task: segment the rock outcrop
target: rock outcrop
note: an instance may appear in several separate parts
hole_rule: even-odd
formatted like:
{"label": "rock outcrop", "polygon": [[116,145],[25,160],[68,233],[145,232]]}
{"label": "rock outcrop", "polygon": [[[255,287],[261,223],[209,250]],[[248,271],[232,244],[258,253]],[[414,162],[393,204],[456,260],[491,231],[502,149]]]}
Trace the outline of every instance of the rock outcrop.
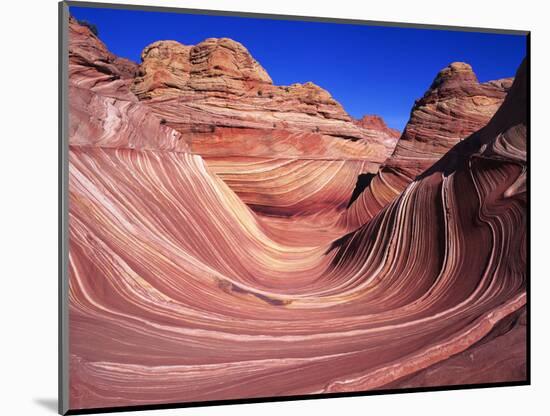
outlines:
{"label": "rock outcrop", "polygon": [[[194,46],[184,45],[175,41],[158,41],[144,48],[140,65],[115,57],[90,30],[70,19],[70,62],[71,96],[79,95],[76,88],[87,89],[113,99],[104,101],[103,115],[109,113],[111,120],[119,120],[119,129],[124,128],[120,118],[121,111],[136,111],[134,117],[142,117],[146,106],[155,117],[147,117],[148,128],[156,130],[148,136],[152,140],[145,147],[154,147],[159,129],[170,128],[174,133],[170,149],[182,149],[203,156],[207,163],[250,206],[258,212],[276,216],[310,216],[322,211],[341,212],[347,205],[354,189],[354,177],[367,173],[375,173],[393,150],[395,133],[382,122],[364,123],[354,121],[327,91],[311,82],[286,86],[275,86],[267,73],[242,44],[230,39],[208,39]],[[292,167],[291,183],[280,180],[281,166]],[[85,133],[98,120],[91,120],[83,125],[74,127]],[[98,135],[87,138],[79,135],[79,143],[100,140]],[[139,110],[126,105],[128,101],[143,103]],[[129,138],[121,139],[120,129],[116,141],[117,145]],[[79,102],[90,98],[85,91]],[[285,187],[297,190],[291,196]]]}
{"label": "rock outcrop", "polygon": [[365,115],[360,119],[352,121],[357,125],[363,128],[372,130],[385,132],[387,136],[383,143],[386,146],[388,158],[392,154],[395,148],[397,142],[401,134],[399,130],[388,127],[385,122],[380,116],[374,115]]}
{"label": "rock outcrop", "polygon": [[354,121],[355,124],[367,129],[372,129],[376,130],[385,131],[390,136],[395,138],[399,138],[401,134],[398,129],[389,128],[381,117],[376,115],[365,115],[360,119]]}
{"label": "rock outcrop", "polygon": [[411,117],[395,150],[394,158],[429,158],[435,161],[458,142],[484,126],[500,106],[513,80],[509,78],[480,84],[470,65],[458,61],[441,70],[424,96],[416,102],[411,112]]}
{"label": "rock outcrop", "polygon": [[[247,204],[258,212],[276,216],[310,216],[326,210],[340,212],[346,207],[354,188],[354,177],[368,172],[374,173],[394,149],[396,132],[388,128],[380,118],[365,118],[362,122],[353,120],[327,91],[312,83],[275,86],[267,73],[242,44],[226,38],[216,39],[211,38],[193,46],[183,45],[174,41],[160,41],[147,46],[143,51],[139,74],[132,85],[132,90],[142,103],[149,107],[168,126],[180,133],[189,144],[191,151],[202,156],[212,170],[222,178]],[[286,179],[280,177],[283,169],[287,169]]]}
{"label": "rock outcrop", "polygon": [[[363,126],[359,123],[355,123],[342,107],[327,91],[311,82],[286,86],[275,86],[266,72],[240,43],[225,38],[219,39],[212,38],[204,41],[195,46],[186,46],[174,41],[160,41],[147,46],[142,53],[142,62],[132,88],[137,97],[166,119],[166,123],[183,132],[197,135],[197,142],[205,142],[218,128],[223,134],[217,138],[218,144],[225,144],[224,155],[245,156],[296,156],[295,145],[284,145],[289,149],[266,150],[261,143],[283,141],[292,135],[306,135],[297,139],[317,146],[317,149],[309,149],[307,154],[297,153],[308,158],[334,159],[341,158],[362,158],[378,164],[387,156],[383,141],[394,134],[384,126]],[[339,142],[358,142],[362,151],[342,155],[334,154],[321,148]],[[231,142],[234,135],[239,133],[260,144],[257,150],[250,148],[243,149],[240,143],[244,140],[239,137],[236,144]],[[197,153],[207,156],[216,151],[198,143]]]}
{"label": "rock outcrop", "polygon": [[417,176],[436,162],[456,144],[487,124],[502,103],[512,82],[512,78],[480,83],[469,64],[456,62],[440,71],[423,97],[416,101],[411,111],[410,119],[392,154],[386,161],[348,211],[347,216],[341,221],[352,229],[358,227],[371,219],[384,207],[395,199]]}
{"label": "rock outcrop", "polygon": [[143,50],[139,76],[135,81],[133,90],[140,99],[177,95],[186,90],[190,91],[240,95],[257,93],[264,86],[269,86],[273,83],[266,71],[253,59],[244,46],[237,42],[226,38],[217,39],[212,38],[206,40],[195,46],[186,46],[174,41],[158,41],[148,46]]}
{"label": "rock outcrop", "polygon": [[111,53],[96,35],[86,26],[81,25],[71,16],[69,23],[69,80],[70,84],[108,96],[117,96],[126,100],[135,101],[136,99],[129,89],[138,70],[138,65],[126,59],[117,57]]}

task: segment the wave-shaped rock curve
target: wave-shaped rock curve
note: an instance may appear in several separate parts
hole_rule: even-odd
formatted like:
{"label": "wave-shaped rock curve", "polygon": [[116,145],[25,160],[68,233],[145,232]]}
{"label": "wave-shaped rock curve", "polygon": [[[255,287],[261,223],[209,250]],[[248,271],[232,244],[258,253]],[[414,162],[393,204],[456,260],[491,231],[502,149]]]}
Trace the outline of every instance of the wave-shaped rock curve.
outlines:
{"label": "wave-shaped rock curve", "polygon": [[[484,127],[449,145],[447,150],[409,182],[398,195],[356,230],[332,226],[338,218],[319,214],[310,194],[328,194],[326,211],[345,212],[359,173],[370,170],[368,157],[340,161],[316,159],[285,162],[272,155],[226,161],[222,155],[196,153],[191,118],[183,125],[165,115],[175,97],[159,99],[145,69],[135,78],[117,78],[98,68],[93,57],[85,61],[74,52],[71,56],[70,102],[69,209],[70,408],[76,409],[356,391],[449,383],[450,368],[460,367],[460,383],[514,381],[525,378],[524,310],[526,303],[526,212],[527,67],[523,63],[502,105]],[[199,62],[203,71],[252,77],[255,85],[272,85],[255,62],[240,57],[236,69],[223,64],[218,69]],[[266,182],[285,192],[270,201],[267,187],[247,187],[249,182],[260,181],[273,174]],[[226,47],[210,40],[201,55],[222,47],[221,63],[226,59]],[[178,92],[190,80],[177,71],[172,80]],[[282,205],[303,216],[280,215]],[[136,82],[150,98],[135,97]],[[80,34],[71,48],[84,48]],[[247,180],[238,180],[239,169],[246,170]],[[263,215],[272,202],[275,209]]]}

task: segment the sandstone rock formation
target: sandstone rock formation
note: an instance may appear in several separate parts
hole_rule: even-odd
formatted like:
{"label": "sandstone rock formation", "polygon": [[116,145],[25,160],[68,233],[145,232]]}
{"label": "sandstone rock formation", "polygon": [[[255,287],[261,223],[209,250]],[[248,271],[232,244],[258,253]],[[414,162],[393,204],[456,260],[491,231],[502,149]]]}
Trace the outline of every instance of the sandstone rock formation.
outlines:
{"label": "sandstone rock formation", "polygon": [[147,46],[142,53],[142,63],[140,67],[140,75],[136,80],[134,87],[135,94],[142,99],[160,96],[179,95],[182,90],[200,91],[241,95],[249,93],[255,94],[264,86],[272,85],[271,79],[264,69],[253,59],[244,46],[237,42],[226,38],[217,39],[212,38],[206,40],[195,46],[186,46],[174,41],[160,41]]}
{"label": "sandstone rock formation", "polygon": [[[156,114],[155,123],[173,129],[178,142],[173,148],[184,146],[193,153],[203,156],[209,166],[248,204],[258,212],[278,216],[312,216],[322,209],[337,213],[345,209],[353,192],[356,178],[361,174],[374,173],[393,150],[395,133],[379,120],[373,123],[359,122],[352,119],[327,91],[312,83],[275,86],[266,72],[252,57],[243,45],[230,39],[208,39],[195,46],[187,46],[174,41],[158,41],[144,48],[140,66],[133,66],[113,56],[89,30],[71,19],[71,84],[98,92],[103,95],[127,101],[140,101]],[[283,166],[292,167],[294,184],[290,186],[278,178]],[[112,109],[125,104],[111,102]],[[299,189],[290,195],[289,189]]]}
{"label": "sandstone rock formation", "polygon": [[385,206],[396,198],[416,177],[440,158],[457,143],[485,125],[501,105],[512,82],[511,78],[483,83],[479,83],[470,65],[456,61],[440,71],[423,97],[414,103],[410,119],[391,156],[371,179],[368,185],[350,208],[347,216],[342,222],[352,229],[364,224],[372,218]]}
{"label": "sandstone rock formation", "polygon": [[138,65],[126,59],[117,57],[108,51],[105,45],[92,32],[88,27],[80,25],[72,16],[69,22],[69,76],[70,84],[109,96],[117,96],[132,101],[136,98],[129,92],[129,88],[138,70]]}
{"label": "sandstone rock formation", "polygon": [[395,152],[394,156],[398,158],[424,158],[429,157],[436,160],[458,142],[485,125],[500,106],[513,80],[509,78],[480,84],[470,65],[458,61],[441,70],[424,96],[416,102],[412,110],[410,120],[406,126]]}
{"label": "sandstone rock formation", "polygon": [[387,149],[387,156],[390,156],[393,152],[396,144],[401,134],[398,130],[388,127],[385,122],[380,116],[374,115],[364,115],[361,119],[352,121],[357,125],[363,128],[368,129],[385,132],[387,135],[386,139],[383,142]]}
{"label": "sandstone rock formation", "polygon": [[[363,126],[354,122],[337,101],[325,90],[311,82],[286,86],[275,86],[266,72],[240,43],[223,38],[219,39],[208,39],[195,46],[186,46],[174,41],[160,41],[146,47],[142,54],[142,62],[132,88],[137,97],[165,119],[167,125],[193,136],[194,150],[203,156],[227,156],[290,157],[303,156],[308,158],[331,159],[354,158],[380,164],[387,156],[384,141],[395,134],[384,126]],[[213,135],[217,146],[211,145]],[[243,149],[243,143],[250,145]]]}
{"label": "sandstone rock formation", "polygon": [[227,38],[217,39],[212,38],[204,41],[195,46],[186,46],[174,41],[160,41],[147,46],[142,53],[142,62],[132,88],[137,97],[167,117],[167,123],[176,127],[202,133],[210,133],[212,126],[250,129],[287,130],[348,138],[352,140],[370,141],[375,150],[381,145],[375,140],[384,133],[376,129],[362,129],[357,127],[338,102],[334,100],[328,92],[313,83],[297,84],[282,87],[273,85],[268,74],[240,43]]}
{"label": "sandstone rock formation", "polygon": [[[145,49],[157,60],[142,64],[136,79],[113,76],[124,73],[96,39],[75,28],[71,39],[69,185],[70,408],[74,409],[326,393],[448,383],[451,366],[460,366],[461,383],[513,381],[525,379],[525,346],[521,323],[526,300],[526,188],[527,70],[523,64],[503,104],[486,126],[465,138],[442,133],[450,149],[404,185],[403,190],[367,222],[349,233],[334,223],[354,210],[365,191],[346,209],[344,194],[351,195],[359,172],[372,171],[382,157],[372,161],[366,128],[355,125],[353,120],[319,115],[320,100],[330,100],[314,86],[296,86],[297,92],[281,90],[271,98],[234,93],[236,85],[272,86],[256,62],[244,58],[239,47],[225,48],[226,41],[206,40],[208,54],[221,48],[220,68],[202,62],[201,71],[214,71],[221,78],[233,73],[236,82],[225,89],[195,89],[193,68],[182,57],[189,48]],[[429,107],[432,121],[441,117],[439,108],[454,108],[475,122],[473,103],[494,93],[492,100],[504,98],[503,83],[481,84],[479,92],[437,105],[417,103],[416,112]],[[248,151],[246,141],[264,143],[261,134],[271,129],[271,148],[278,151],[288,141],[287,159],[255,149],[263,158],[235,154],[239,144]],[[427,128],[409,128],[410,141],[420,140],[430,131],[444,131],[435,124]],[[289,105],[310,88],[313,99],[299,110]],[[283,126],[266,128],[270,104]],[[307,132],[318,120],[324,132]],[[228,58],[226,49],[236,51],[239,59]],[[341,138],[357,131],[357,141]],[[218,145],[231,156],[214,153]],[[341,159],[321,159],[337,153]],[[205,131],[209,118],[214,131]],[[195,149],[204,149],[205,159]]]}

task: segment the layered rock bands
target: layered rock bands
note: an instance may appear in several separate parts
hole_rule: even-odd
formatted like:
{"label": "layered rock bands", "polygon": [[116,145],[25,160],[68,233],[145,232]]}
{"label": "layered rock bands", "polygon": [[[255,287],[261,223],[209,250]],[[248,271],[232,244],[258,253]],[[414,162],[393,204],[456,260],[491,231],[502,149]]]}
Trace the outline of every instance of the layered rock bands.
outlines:
{"label": "layered rock bands", "polygon": [[479,84],[469,65],[457,62],[442,70],[424,96],[414,104],[410,120],[401,136],[374,115],[354,121],[326,91],[312,83],[278,87],[242,45],[229,39],[208,39],[193,47],[166,40],[145,47],[140,66],[113,56],[91,31],[70,19],[69,251],[70,345],[70,407],[74,409],[359,391],[393,388],[525,380],[526,375],[525,338],[527,197],[526,193],[527,69],[523,63],[514,79]]}

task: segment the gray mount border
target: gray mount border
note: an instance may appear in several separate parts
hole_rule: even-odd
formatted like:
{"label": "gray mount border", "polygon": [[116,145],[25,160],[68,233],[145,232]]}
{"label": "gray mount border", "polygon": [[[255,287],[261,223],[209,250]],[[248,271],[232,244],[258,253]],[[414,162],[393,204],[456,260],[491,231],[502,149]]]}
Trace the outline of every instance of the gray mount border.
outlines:
{"label": "gray mount border", "polygon": [[58,271],[59,275],[58,288],[58,412],[65,415],[69,409],[69,315],[68,311],[69,305],[68,288],[69,284],[68,271],[69,240],[68,227],[68,156],[69,144],[68,129],[69,117],[68,94],[68,68],[69,64],[68,31],[69,9],[67,3],[62,2],[58,4],[58,31],[59,35],[58,44],[58,133],[58,213]]}
{"label": "gray mount border", "polygon": [[249,12],[197,9],[160,6],[134,5],[94,2],[72,1],[65,1],[64,3],[68,6],[94,8],[105,8],[123,10],[131,10],[172,13],[206,15],[255,18],[278,20],[317,22],[390,27],[454,31],[517,35],[526,35],[530,32],[526,30],[514,30],[494,28],[486,28],[442,25],[420,24],[415,23],[376,21],[353,19],[322,17],[302,16],[278,14],[269,14]]}

